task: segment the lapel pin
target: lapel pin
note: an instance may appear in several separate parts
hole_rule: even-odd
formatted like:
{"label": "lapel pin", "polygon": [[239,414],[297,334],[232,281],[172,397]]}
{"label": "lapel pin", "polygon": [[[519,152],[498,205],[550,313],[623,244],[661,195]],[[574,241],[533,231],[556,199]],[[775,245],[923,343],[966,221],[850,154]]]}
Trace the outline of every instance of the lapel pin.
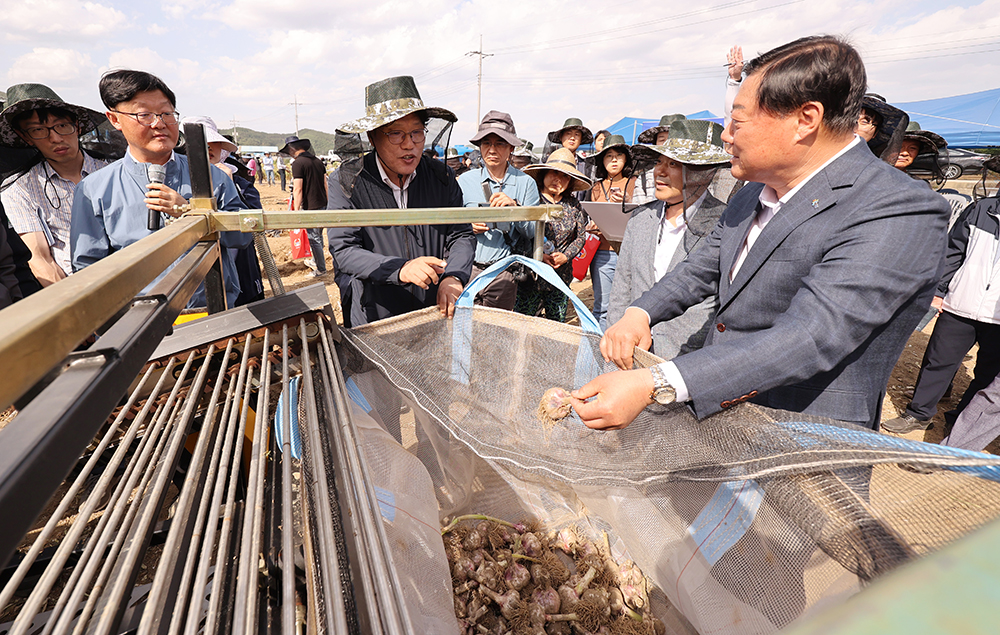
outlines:
{"label": "lapel pin", "polygon": [[813,199],[811,202],[812,207],[813,207],[816,209],[820,208],[819,207],[819,199]]}

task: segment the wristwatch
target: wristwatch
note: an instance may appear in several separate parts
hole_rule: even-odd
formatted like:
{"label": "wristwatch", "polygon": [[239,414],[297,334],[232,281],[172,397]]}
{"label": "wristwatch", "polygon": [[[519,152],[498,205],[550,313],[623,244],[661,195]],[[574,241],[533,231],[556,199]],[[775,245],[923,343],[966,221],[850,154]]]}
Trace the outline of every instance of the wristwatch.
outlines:
{"label": "wristwatch", "polygon": [[668,405],[676,402],[676,390],[668,381],[664,372],[658,365],[650,366],[650,371],[652,375],[654,384],[653,390],[650,394],[650,399],[661,405]]}

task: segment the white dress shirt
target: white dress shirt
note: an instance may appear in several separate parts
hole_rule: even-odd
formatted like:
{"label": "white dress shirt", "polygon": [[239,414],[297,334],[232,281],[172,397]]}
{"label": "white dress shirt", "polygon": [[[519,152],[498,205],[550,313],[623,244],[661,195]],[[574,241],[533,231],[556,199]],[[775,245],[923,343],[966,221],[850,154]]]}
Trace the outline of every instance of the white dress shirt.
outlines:
{"label": "white dress shirt", "polygon": [[407,209],[408,195],[408,188],[415,176],[415,171],[409,175],[404,180],[402,187],[396,182],[389,178],[383,167],[381,160],[376,157],[376,162],[382,179],[391,189],[399,209]]}

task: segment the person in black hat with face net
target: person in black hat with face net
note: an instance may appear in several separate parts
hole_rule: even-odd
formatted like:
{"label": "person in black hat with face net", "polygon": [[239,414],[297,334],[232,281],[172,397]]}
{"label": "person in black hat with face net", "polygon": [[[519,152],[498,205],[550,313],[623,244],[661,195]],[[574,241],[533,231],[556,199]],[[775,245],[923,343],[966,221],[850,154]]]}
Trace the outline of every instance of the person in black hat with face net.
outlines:
{"label": "person in black hat with face net", "polygon": [[[939,166],[938,157],[941,151],[947,148],[947,143],[944,138],[933,132],[926,130],[922,130],[918,122],[910,121],[903,136],[901,145],[895,163],[896,168],[908,173],[917,157],[922,154],[933,154],[931,169],[934,177],[938,179],[944,178]],[[919,178],[911,174],[912,179]]]}
{"label": "person in black hat with face net", "polygon": [[[431,225],[330,228],[328,234],[346,326],[356,326],[437,304],[443,315],[452,317],[457,297],[470,279],[476,243],[470,223]],[[456,122],[456,116],[446,109],[425,106],[411,76],[387,78],[366,87],[366,116],[339,126],[337,131],[351,135],[366,134],[374,149],[356,160],[346,162],[329,178],[329,209],[396,209],[463,206],[462,193],[452,171],[442,162],[422,158],[428,122]]]}

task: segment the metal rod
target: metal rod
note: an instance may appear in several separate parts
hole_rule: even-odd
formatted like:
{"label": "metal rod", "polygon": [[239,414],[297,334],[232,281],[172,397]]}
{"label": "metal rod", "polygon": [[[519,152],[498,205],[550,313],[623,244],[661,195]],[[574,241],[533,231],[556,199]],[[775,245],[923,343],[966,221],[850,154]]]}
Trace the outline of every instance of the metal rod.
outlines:
{"label": "metal rod", "polygon": [[538,220],[554,220],[562,215],[561,205],[539,205],[534,206],[383,209],[305,210],[277,210],[273,211],[255,210],[243,210],[236,212],[213,212],[209,214],[213,231],[230,231],[253,232],[288,229],[307,228],[433,224]]}
{"label": "metal rod", "polygon": [[[178,600],[175,595],[180,581],[176,570],[187,560],[186,555],[191,550],[191,511],[201,491],[201,484],[196,476],[203,472],[202,466],[211,443],[211,432],[216,420],[215,414],[219,395],[222,389],[233,342],[230,338],[222,359],[202,426],[202,431],[188,467],[188,473],[177,501],[172,525],[162,552],[172,554],[171,558],[161,563],[156,572],[147,603],[148,607],[170,607],[169,615],[182,614],[185,600]],[[138,631],[140,635],[160,632],[164,625],[162,610],[150,609],[143,612]],[[217,351],[214,345],[210,345],[202,362],[208,368]]]}
{"label": "metal rod", "polygon": [[[331,405],[331,411],[339,414],[338,428],[349,469],[363,490],[353,493],[357,498],[357,515],[365,546],[369,546],[364,553],[372,560],[370,566],[375,575],[365,576],[365,581],[373,580],[377,588],[369,591],[372,595],[366,596],[383,599],[379,604],[382,615],[381,628],[392,635],[413,632],[401,593],[401,585],[391,555],[385,548],[389,544],[381,517],[372,479],[360,450],[360,442],[355,435],[356,427],[353,421],[346,395],[338,381],[329,381],[327,398],[335,400]],[[321,329],[321,337],[327,353],[328,372],[331,378],[344,377],[337,358],[334,354],[326,336],[326,329]]]}
{"label": "metal rod", "polygon": [[[288,358],[289,354],[288,337],[288,327],[286,323],[282,328],[282,364],[283,432],[281,453],[282,483],[282,543],[281,560],[282,600],[282,633],[293,633],[295,618],[294,562],[292,535],[293,529],[292,507],[293,497],[291,483],[292,478],[291,465],[292,458],[291,435],[291,416],[288,377]],[[302,342],[303,347],[307,344]]]}
{"label": "metal rod", "polygon": [[[317,517],[326,521],[318,523],[318,545],[321,575],[323,579],[326,626],[331,633],[348,632],[340,565],[335,550],[338,537],[333,531],[332,521],[334,517],[330,503],[331,499],[327,477],[327,466],[323,444],[319,432],[320,421],[317,407],[311,360],[306,335],[306,320],[300,317],[299,333],[302,343],[303,376],[306,418],[304,426],[310,452],[309,465],[313,475],[312,481]],[[318,364],[323,364],[322,350],[317,346]],[[317,320],[317,328],[323,330],[322,320]]]}
{"label": "metal rod", "polygon": [[533,246],[533,258],[536,260],[542,260],[544,249],[544,234],[545,226],[544,222],[536,222],[535,227],[535,232]]}
{"label": "metal rod", "polygon": [[204,126],[196,123],[187,123],[183,125],[186,144],[186,150],[188,161],[192,198],[206,199],[210,198],[214,199],[208,149]]}
{"label": "metal rod", "polygon": [[[226,384],[226,395],[220,412],[218,405],[218,391],[213,392],[213,400],[210,406],[213,418],[210,426],[204,427],[198,443],[204,442],[197,473],[191,473],[192,480],[185,483],[185,488],[194,490],[187,502],[185,513],[188,518],[193,505],[197,503],[198,509],[189,534],[185,539],[186,545],[185,559],[169,627],[165,632],[176,635],[185,629],[191,612],[200,614],[201,605],[198,599],[204,587],[197,584],[196,580],[200,571],[200,559],[204,553],[202,549],[208,525],[215,521],[218,507],[212,508],[212,498],[208,495],[209,489],[216,481],[230,412],[233,406],[237,388],[237,378],[229,372],[229,362],[235,341],[231,338],[227,345],[227,354],[220,370],[217,387]],[[205,461],[206,451],[211,448],[211,456]],[[228,383],[224,381],[226,374],[230,375]]]}
{"label": "metal rod", "polygon": [[130,533],[130,542],[121,561],[117,563],[114,582],[103,600],[104,610],[97,628],[98,633],[109,634],[116,628],[124,612],[126,596],[133,585],[139,569],[140,561],[148,544],[155,520],[159,514],[188,433],[196,409],[200,401],[208,369],[207,365],[200,369],[190,389],[183,413],[172,431],[166,451],[156,462],[153,482],[142,499],[141,514],[136,525]]}
{"label": "metal rod", "polygon": [[256,624],[254,618],[257,612],[257,599],[258,557],[263,521],[263,482],[266,460],[266,437],[270,384],[270,329],[264,329],[263,339],[254,430],[243,524],[242,539],[239,558],[240,568],[237,583],[232,632],[238,635],[252,635],[257,629],[249,627]]}
{"label": "metal rod", "polygon": [[[66,611],[62,617],[63,629],[68,628],[70,619],[77,617],[72,631],[73,635],[79,635],[86,631],[92,632],[109,632],[100,628],[100,623],[107,620],[108,608],[113,609],[105,595],[115,583],[115,575],[119,557],[127,548],[126,544],[130,535],[134,531],[135,521],[139,515],[143,506],[143,498],[140,494],[127,503],[127,511],[115,535],[111,547],[102,559],[100,553],[95,552],[94,562],[102,564],[97,576],[93,582],[85,587],[89,594],[82,610],[77,613],[72,610]],[[164,427],[149,461],[144,467],[137,491],[143,494],[154,477],[156,464],[170,440],[170,431],[169,421],[173,419],[182,405],[182,400],[176,400],[167,418],[168,424]],[[91,617],[97,615],[98,625],[88,627]],[[80,593],[68,606],[73,607],[77,605],[83,593]]]}
{"label": "metal rod", "polygon": [[271,289],[273,295],[281,295],[285,293],[284,285],[268,243],[265,236],[262,232],[254,232],[254,242],[257,253],[269,282]]}
{"label": "metal rod", "polygon": [[[229,465],[228,491],[222,527],[218,528],[218,522],[208,522],[201,563],[204,573],[195,579],[195,590],[202,589],[207,581],[209,567],[212,561],[211,554],[212,548],[216,543],[216,533],[220,534],[216,551],[214,580],[221,581],[226,577],[225,573],[229,565],[225,556],[228,552],[229,532],[241,457],[243,431],[245,427],[251,386],[247,378],[251,335],[247,333],[244,343],[244,352],[240,367],[229,423],[225,438],[225,445],[219,465],[220,474],[216,482],[209,510],[214,512],[213,518],[217,518],[218,510],[227,487],[227,480],[222,477],[225,466]],[[221,605],[222,593],[212,593],[204,627],[204,635],[213,635]],[[186,628],[189,635],[197,635],[200,625],[200,610],[191,610]]]}
{"label": "metal rod", "polygon": [[[75,498],[113,438],[117,435],[122,422],[133,406],[139,393],[155,370],[152,364],[138,383],[136,390],[131,393],[127,402],[122,408],[86,464],[65,494],[57,507],[22,559],[6,585],[0,593],[0,607],[6,607],[14,595],[35,560],[66,515]],[[90,496],[93,500],[92,508],[97,504],[117,466],[109,464],[102,474]],[[86,519],[90,514],[84,512],[90,502],[89,498],[79,512]],[[113,457],[128,449],[122,442],[117,449]]]}

